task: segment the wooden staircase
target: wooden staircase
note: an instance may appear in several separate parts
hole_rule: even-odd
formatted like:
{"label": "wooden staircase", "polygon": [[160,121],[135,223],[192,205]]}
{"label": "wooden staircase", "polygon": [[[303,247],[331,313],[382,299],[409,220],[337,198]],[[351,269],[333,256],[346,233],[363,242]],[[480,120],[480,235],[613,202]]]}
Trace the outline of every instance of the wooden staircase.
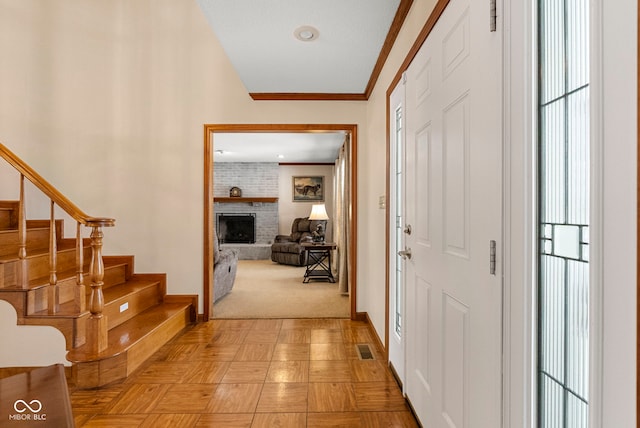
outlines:
{"label": "wooden staircase", "polygon": [[[166,295],[166,274],[157,273],[135,273],[133,256],[102,256],[102,226],[113,226],[115,221],[111,219],[86,216],[0,143],[0,155],[20,172],[20,201],[0,201],[0,299],[7,301],[16,309],[19,325],[46,325],[55,327],[63,333],[68,351],[67,359],[72,362],[71,379],[76,386],[82,388],[94,388],[125,378],[171,338],[196,319],[197,296]],[[26,177],[51,199],[51,218],[47,220],[26,220],[24,204],[24,181]],[[61,207],[77,221],[76,238],[64,238],[64,221],[55,218],[54,204]],[[82,236],[82,226],[89,226],[92,230],[90,239]]]}

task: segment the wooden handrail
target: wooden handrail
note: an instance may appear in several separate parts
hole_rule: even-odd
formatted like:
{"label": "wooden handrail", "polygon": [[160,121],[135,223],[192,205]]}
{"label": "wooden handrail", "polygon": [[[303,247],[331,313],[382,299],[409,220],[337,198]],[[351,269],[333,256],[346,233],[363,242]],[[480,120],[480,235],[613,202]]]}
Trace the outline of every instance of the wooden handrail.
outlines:
{"label": "wooden handrail", "polygon": [[109,227],[115,225],[115,219],[103,217],[92,217],[87,215],[28,165],[1,143],[0,144],[0,156],[4,159],[34,185],[39,189],[76,221],[86,226],[91,227],[96,226]]}
{"label": "wooden handrail", "polygon": [[83,312],[86,308],[83,268],[84,264],[81,225],[92,228],[91,240],[92,256],[89,270],[91,277],[90,315],[86,325],[86,336],[89,347],[95,352],[100,352],[106,348],[108,341],[108,326],[107,317],[103,314],[104,306],[103,286],[104,266],[102,255],[103,238],[102,227],[115,226],[115,219],[103,217],[92,217],[87,215],[23,161],[6,147],[0,143],[0,157],[4,159],[20,173],[19,223],[18,228],[19,241],[18,258],[19,262],[18,277],[20,287],[26,288],[28,284],[26,244],[27,228],[25,209],[24,180],[27,179],[50,199],[49,256],[49,265],[50,273],[47,291],[47,300],[48,314],[53,315],[59,312],[60,293],[57,276],[57,243],[59,238],[56,231],[55,208],[56,204],[77,222],[76,245],[76,286],[74,292],[74,305],[79,312]]}

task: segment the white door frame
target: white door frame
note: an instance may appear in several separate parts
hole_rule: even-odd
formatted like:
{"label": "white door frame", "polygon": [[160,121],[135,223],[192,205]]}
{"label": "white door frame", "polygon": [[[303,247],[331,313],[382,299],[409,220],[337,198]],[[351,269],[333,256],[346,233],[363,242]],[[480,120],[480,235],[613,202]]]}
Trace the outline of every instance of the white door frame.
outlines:
{"label": "white door frame", "polygon": [[535,427],[536,374],[534,309],[537,272],[534,267],[536,230],[535,173],[534,167],[536,146],[535,110],[534,61],[532,50],[535,35],[533,5],[515,0],[504,0],[503,9],[505,36],[503,40],[503,101],[504,105],[503,130],[503,198],[504,202],[503,223],[504,248],[503,265],[504,302],[503,307],[503,426],[529,428]]}

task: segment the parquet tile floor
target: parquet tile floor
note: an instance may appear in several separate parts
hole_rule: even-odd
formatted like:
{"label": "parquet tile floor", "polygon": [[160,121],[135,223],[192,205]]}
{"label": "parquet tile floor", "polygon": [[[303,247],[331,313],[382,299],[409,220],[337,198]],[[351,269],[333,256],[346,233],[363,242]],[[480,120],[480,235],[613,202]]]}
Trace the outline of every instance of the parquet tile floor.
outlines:
{"label": "parquet tile floor", "polygon": [[[191,326],[160,350],[125,381],[95,390],[71,390],[71,400],[77,427],[217,427],[221,428],[254,427],[412,427],[418,426],[391,373],[376,347],[366,324],[349,320],[327,319],[247,319],[243,320],[215,320]],[[368,343],[375,354],[373,360],[359,360],[356,343]]]}

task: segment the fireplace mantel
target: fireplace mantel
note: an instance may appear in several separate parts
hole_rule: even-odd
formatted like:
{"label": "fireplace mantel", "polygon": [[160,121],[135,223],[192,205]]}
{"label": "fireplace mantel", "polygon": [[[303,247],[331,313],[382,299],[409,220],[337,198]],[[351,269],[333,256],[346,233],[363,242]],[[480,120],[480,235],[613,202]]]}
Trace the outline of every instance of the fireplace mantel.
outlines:
{"label": "fireplace mantel", "polygon": [[269,203],[274,203],[278,201],[278,197],[213,197],[214,202],[223,203],[250,203],[254,202]]}

